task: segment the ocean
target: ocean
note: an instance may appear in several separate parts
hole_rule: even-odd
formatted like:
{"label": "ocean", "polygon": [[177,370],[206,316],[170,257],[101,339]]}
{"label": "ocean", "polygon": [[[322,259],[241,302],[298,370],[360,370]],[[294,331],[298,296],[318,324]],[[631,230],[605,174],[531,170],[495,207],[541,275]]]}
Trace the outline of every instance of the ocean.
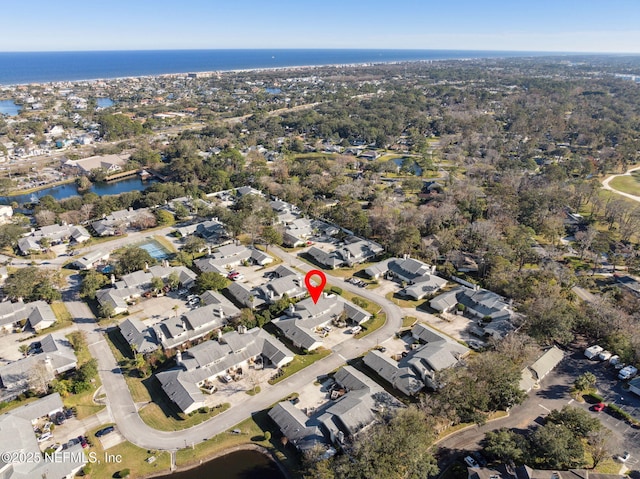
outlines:
{"label": "ocean", "polygon": [[492,51],[425,50],[285,49],[269,50],[254,49],[250,50],[169,50],[113,51],[51,52],[0,52],[0,85],[6,85],[115,78],[124,77],[208,71],[224,71],[318,65],[380,63],[408,61],[478,58],[495,58],[550,55],[549,53]]}

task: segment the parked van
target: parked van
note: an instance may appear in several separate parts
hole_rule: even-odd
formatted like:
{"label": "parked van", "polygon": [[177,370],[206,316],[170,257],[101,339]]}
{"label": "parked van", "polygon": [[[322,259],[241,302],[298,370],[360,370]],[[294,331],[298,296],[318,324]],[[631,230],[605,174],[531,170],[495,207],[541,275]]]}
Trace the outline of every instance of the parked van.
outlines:
{"label": "parked van", "polygon": [[633,378],[638,372],[637,368],[631,365],[628,365],[620,370],[618,376],[619,380],[625,380]]}

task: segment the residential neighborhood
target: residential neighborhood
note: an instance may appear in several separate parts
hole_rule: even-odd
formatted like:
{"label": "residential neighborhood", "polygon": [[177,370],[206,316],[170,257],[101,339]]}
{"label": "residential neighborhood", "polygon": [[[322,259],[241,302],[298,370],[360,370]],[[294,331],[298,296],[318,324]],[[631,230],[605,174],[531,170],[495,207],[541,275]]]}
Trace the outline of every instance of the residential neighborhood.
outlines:
{"label": "residential neighborhood", "polygon": [[[616,75],[630,66],[612,61],[471,60],[453,61],[190,74],[0,87],[0,100],[19,101],[20,113],[0,118],[0,169],[4,205],[0,206],[0,419],[6,449],[34,453],[43,466],[0,460],[1,477],[157,477],[206,463],[210,457],[251,450],[280,465],[291,478],[420,477],[451,479],[618,478],[635,475],[640,463],[639,298],[637,150],[632,122],[636,84]],[[133,456],[123,465],[93,462],[94,453],[102,457]],[[47,456],[64,453],[65,461],[45,469]]]}

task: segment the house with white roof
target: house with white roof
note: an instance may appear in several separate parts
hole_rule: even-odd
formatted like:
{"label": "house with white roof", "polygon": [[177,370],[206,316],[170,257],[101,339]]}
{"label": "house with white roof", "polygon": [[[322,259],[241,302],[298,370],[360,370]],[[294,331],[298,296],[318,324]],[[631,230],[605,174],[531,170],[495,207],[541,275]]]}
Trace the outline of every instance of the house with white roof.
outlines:
{"label": "house with white roof", "polygon": [[241,245],[229,244],[218,248],[210,257],[196,260],[194,263],[202,272],[214,272],[226,276],[230,270],[246,262],[256,265],[264,266],[273,262],[273,258],[266,253],[254,248]]}
{"label": "house with white roof", "polygon": [[108,260],[110,256],[110,251],[106,250],[96,250],[88,252],[81,257],[76,259],[72,262],[72,266],[80,270],[88,270],[93,269],[97,266],[101,264],[105,264]]}
{"label": "house with white roof", "polygon": [[77,225],[68,225],[53,225],[45,226],[32,232],[18,241],[18,248],[24,256],[33,252],[40,252],[44,250],[41,244],[42,240],[46,239],[50,245],[53,245],[68,241],[78,243],[83,243],[92,237],[83,226]]}

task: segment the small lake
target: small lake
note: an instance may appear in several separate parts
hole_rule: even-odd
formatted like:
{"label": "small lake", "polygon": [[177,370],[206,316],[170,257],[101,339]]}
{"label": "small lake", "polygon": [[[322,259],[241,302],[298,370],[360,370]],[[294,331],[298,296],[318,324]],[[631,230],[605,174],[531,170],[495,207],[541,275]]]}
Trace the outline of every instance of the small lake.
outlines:
{"label": "small lake", "polygon": [[[57,200],[62,200],[70,197],[82,195],[78,191],[74,182],[62,185],[43,189],[30,194],[0,197],[0,204],[10,204],[15,201],[19,204],[32,203],[32,197],[39,198],[50,195]],[[88,192],[93,192],[100,196],[113,195],[131,191],[142,191],[155,182],[154,180],[142,181],[138,175],[108,183],[97,183],[92,185]]]}
{"label": "small lake", "polygon": [[21,111],[22,107],[16,104],[11,100],[0,100],[0,115],[16,116]]}
{"label": "small lake", "polygon": [[185,471],[159,477],[158,479],[284,479],[284,477],[275,463],[267,456],[259,452],[251,450],[243,450],[228,454],[205,463],[195,468]]}
{"label": "small lake", "polygon": [[109,98],[97,98],[96,103],[97,101],[97,107],[100,108],[107,108],[114,105],[115,103],[114,101]]}
{"label": "small lake", "polygon": [[281,89],[277,88],[265,88],[265,91],[268,93],[273,94],[277,94],[281,93]]}
{"label": "small lake", "polygon": [[393,161],[399,168],[402,168],[403,164],[404,164],[405,160],[413,161],[413,165],[411,166],[410,170],[414,175],[418,176],[422,176],[422,169],[414,160],[410,158],[405,157],[403,158],[396,158],[389,161]]}

